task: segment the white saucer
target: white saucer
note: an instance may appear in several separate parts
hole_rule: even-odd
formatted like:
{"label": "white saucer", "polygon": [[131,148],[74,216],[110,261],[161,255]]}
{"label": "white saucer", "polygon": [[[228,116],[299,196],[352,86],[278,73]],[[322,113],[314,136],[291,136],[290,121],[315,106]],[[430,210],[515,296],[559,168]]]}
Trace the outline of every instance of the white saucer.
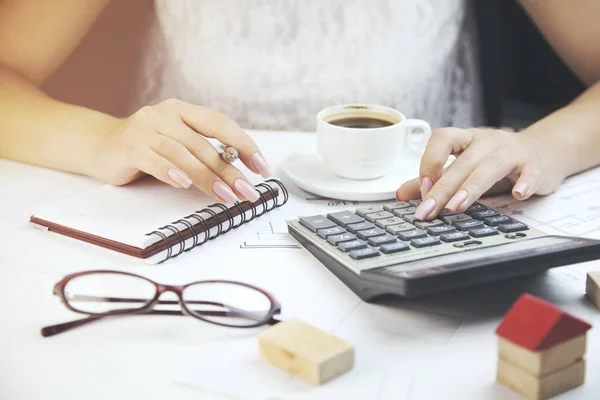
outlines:
{"label": "white saucer", "polygon": [[420,158],[416,156],[412,157],[407,156],[397,161],[394,169],[384,177],[370,180],[350,180],[335,175],[328,169],[320,155],[312,153],[296,153],[288,157],[282,164],[283,171],[291,180],[294,184],[304,190],[323,197],[351,201],[378,201],[395,199],[395,193],[401,184],[418,176],[420,162]]}

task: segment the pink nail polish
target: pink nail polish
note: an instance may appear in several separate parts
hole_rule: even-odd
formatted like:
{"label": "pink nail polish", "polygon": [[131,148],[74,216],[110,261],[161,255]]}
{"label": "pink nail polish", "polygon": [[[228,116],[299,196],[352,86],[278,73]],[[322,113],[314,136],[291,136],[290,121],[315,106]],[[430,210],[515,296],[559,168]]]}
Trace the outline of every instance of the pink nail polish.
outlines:
{"label": "pink nail polish", "polygon": [[455,194],[450,200],[447,204],[446,207],[452,211],[457,211],[460,206],[464,203],[468,196],[467,192],[465,190],[461,190]]}
{"label": "pink nail polish", "polygon": [[260,153],[257,152],[252,155],[252,161],[255,167],[259,172],[265,179],[271,176],[271,172],[266,161]]}
{"label": "pink nail polish", "polygon": [[216,195],[227,203],[232,204],[239,200],[232,190],[226,185],[220,181],[216,181],[213,185],[213,191]]}
{"label": "pink nail polish", "polygon": [[428,177],[424,177],[422,180],[421,185],[420,192],[421,190],[421,197],[424,198],[429,192],[433,186],[433,184],[432,180]]}
{"label": "pink nail polish", "polygon": [[517,193],[522,197],[525,197],[529,189],[529,185],[528,182],[522,181],[523,182],[519,182],[514,188],[513,191]]}
{"label": "pink nail polish", "polygon": [[170,169],[168,172],[168,176],[176,183],[182,187],[187,189],[188,188],[192,185],[192,182],[190,178],[183,172],[177,169]]}
{"label": "pink nail polish", "polygon": [[431,213],[435,208],[436,207],[436,203],[434,199],[430,198],[422,202],[417,208],[415,213],[415,217],[420,220],[425,220]]}
{"label": "pink nail polish", "polygon": [[253,202],[257,201],[260,197],[258,193],[255,188],[242,179],[237,179],[234,183],[235,189],[244,197],[249,200]]}

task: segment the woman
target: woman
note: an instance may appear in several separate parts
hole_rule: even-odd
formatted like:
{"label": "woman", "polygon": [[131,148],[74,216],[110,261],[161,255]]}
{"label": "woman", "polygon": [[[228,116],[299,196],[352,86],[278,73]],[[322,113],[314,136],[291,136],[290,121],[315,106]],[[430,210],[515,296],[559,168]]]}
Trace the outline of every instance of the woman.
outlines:
{"label": "woman", "polygon": [[[162,52],[151,45],[146,65],[162,64],[158,73],[148,66],[146,82],[163,82],[139,97],[146,104],[125,120],[51,99],[38,88],[64,62],[108,3],[104,0],[56,0],[50,3],[33,0],[2,0],[0,6],[0,157],[88,175],[115,185],[127,184],[146,172],[175,187],[186,188],[192,184],[223,201],[234,202],[239,198],[256,199],[257,194],[239,170],[222,160],[204,137],[212,137],[237,148],[244,164],[252,171],[268,177],[270,170],[259,149],[234,120],[246,127],[282,129],[311,128],[315,113],[327,105],[360,101],[385,104],[402,110],[409,115],[429,120],[433,126],[476,126],[481,122],[476,78],[465,1],[427,0],[284,1],[266,0],[243,2],[235,0],[156,0],[160,37],[166,45]],[[503,131],[450,128],[438,129],[431,138],[422,160],[420,177],[401,186],[396,195],[400,200],[424,196],[416,215],[422,219],[432,219],[444,207],[461,212],[489,189],[511,189],[516,199],[553,192],[565,177],[600,163],[600,85],[600,49],[594,44],[600,30],[595,21],[600,12],[600,4],[594,0],[581,0],[575,5],[560,0],[520,1],[564,59],[590,86],[589,90],[570,105],[517,134]],[[442,174],[442,167],[450,154],[459,155],[455,163]]]}

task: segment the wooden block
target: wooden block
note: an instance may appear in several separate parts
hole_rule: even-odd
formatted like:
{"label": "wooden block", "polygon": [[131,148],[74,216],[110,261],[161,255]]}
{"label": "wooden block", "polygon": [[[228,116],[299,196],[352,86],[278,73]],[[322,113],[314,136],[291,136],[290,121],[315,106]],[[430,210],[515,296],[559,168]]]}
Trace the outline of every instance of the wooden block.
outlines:
{"label": "wooden block", "polygon": [[317,385],[324,383],[352,369],[354,362],[354,347],[346,341],[303,322],[295,320],[288,320],[279,323],[260,334],[258,338],[260,355],[269,363],[291,373],[308,382]]}
{"label": "wooden block", "polygon": [[565,368],[548,375],[541,379],[523,370],[517,366],[503,359],[498,359],[497,381],[522,394],[531,400],[542,400],[563,392],[583,384],[585,379],[585,360],[581,359]]}
{"label": "wooden block", "polygon": [[593,272],[588,272],[586,282],[586,292],[588,296],[595,305],[600,309],[600,271]]}
{"label": "wooden block", "polygon": [[586,351],[586,336],[585,334],[557,345],[550,349],[543,351],[531,351],[523,347],[517,345],[500,337],[498,339],[498,353],[499,357],[537,377],[543,377],[572,364],[583,357]]}

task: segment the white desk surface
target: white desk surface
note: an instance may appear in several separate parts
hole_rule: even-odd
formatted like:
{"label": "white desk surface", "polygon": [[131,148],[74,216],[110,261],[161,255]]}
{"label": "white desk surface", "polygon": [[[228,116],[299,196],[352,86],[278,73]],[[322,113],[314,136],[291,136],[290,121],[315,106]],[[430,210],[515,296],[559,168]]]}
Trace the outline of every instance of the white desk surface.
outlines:
{"label": "white desk surface", "polygon": [[[377,305],[363,303],[304,249],[240,249],[240,243],[256,237],[266,223],[280,224],[302,211],[307,214],[354,207],[306,200],[304,194],[293,188],[290,204],[194,251],[159,266],[150,266],[93,246],[33,228],[27,218],[46,204],[99,185],[90,179],[0,160],[0,399],[181,399],[327,398],[362,399],[519,399],[518,395],[495,383],[496,341],[494,330],[509,306],[524,290],[540,296],[597,326],[589,333],[587,384],[557,398],[562,399],[600,399],[600,312],[583,297],[585,272],[591,269],[600,270],[600,263],[594,262],[553,270],[545,275],[486,285],[416,300],[396,300]],[[231,278],[256,284],[274,293],[283,305],[283,317],[297,317],[339,335],[356,345],[357,357],[354,371],[322,387],[312,388],[264,364],[258,357],[255,336],[260,329],[249,332],[216,327],[186,317],[140,316],[99,322],[50,338],[41,338],[40,327],[77,318],[52,295],[52,285],[69,272],[95,268],[123,269],[161,280],[183,282],[208,278]],[[542,200],[528,215],[545,227],[557,226],[561,233],[571,228],[599,238],[600,220],[596,211],[600,186],[597,172],[591,180],[595,185],[572,197],[559,193]],[[277,174],[280,161],[291,151],[314,147],[313,134],[252,132]],[[572,194],[585,179],[566,185]],[[596,197],[585,211],[581,206],[593,193]],[[277,385],[287,385],[287,391],[277,391]]]}

